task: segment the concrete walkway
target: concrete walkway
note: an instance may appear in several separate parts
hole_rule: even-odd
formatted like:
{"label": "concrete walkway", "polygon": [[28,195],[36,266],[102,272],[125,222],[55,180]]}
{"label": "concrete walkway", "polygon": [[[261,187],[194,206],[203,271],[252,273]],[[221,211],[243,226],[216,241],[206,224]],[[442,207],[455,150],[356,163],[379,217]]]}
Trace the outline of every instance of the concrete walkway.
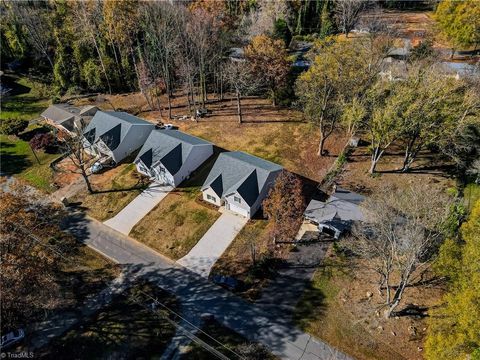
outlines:
{"label": "concrete walkway", "polygon": [[133,200],[114,217],[104,222],[108,226],[123,234],[128,235],[134,226],[156,206],[160,201],[164,199],[169,192],[173,189],[171,186],[163,186],[156,184],[152,184]]}
{"label": "concrete walkway", "polygon": [[229,212],[224,212],[191,250],[187,255],[177,261],[181,265],[198,274],[204,277],[208,277],[211,269],[214,264],[231,243],[249,219]]}

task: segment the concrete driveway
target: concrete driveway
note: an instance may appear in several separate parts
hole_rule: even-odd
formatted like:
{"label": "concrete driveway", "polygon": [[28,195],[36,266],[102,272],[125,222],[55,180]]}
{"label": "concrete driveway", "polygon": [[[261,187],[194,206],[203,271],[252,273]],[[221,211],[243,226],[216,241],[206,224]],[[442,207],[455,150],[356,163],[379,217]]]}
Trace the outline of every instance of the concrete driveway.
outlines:
{"label": "concrete driveway", "polygon": [[239,215],[228,212],[224,212],[191,250],[187,255],[177,261],[177,263],[204,277],[208,277],[211,269],[214,264],[227,248],[246,223],[249,220]]}
{"label": "concrete driveway", "polygon": [[128,235],[134,226],[156,206],[160,201],[164,199],[169,192],[173,189],[171,186],[163,186],[156,184],[152,184],[132,201],[115,216],[103,223],[123,234]]}

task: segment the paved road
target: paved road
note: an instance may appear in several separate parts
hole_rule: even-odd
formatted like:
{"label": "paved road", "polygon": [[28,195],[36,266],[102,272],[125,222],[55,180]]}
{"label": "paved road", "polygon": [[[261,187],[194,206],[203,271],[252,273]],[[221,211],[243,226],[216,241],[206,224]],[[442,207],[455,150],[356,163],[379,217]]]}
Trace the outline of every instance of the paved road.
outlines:
{"label": "paved road", "polygon": [[123,234],[128,235],[134,226],[156,206],[162,200],[163,200],[172,189],[172,186],[163,186],[153,183],[133,200],[114,217],[106,221],[105,224]]}
{"label": "paved road", "polygon": [[202,277],[182,267],[132,239],[117,232],[101,223],[89,218],[85,218],[84,214],[78,212],[76,216],[71,216],[66,224],[67,228],[76,236],[90,246],[110,258],[125,266],[130,273],[146,276],[160,287],[176,295],[180,301],[183,309],[187,309],[186,316],[198,316],[203,313],[211,313],[221,323],[237,332],[249,340],[259,342],[270,348],[273,353],[283,359],[306,360],[351,359],[327,344],[297,329],[287,317],[279,317],[255,305],[249,303],[213,284]]}
{"label": "paved road", "polygon": [[186,256],[178,260],[179,264],[204,277],[208,277],[210,271],[214,264],[228,247],[249,219],[229,212],[224,212],[216,221]]}

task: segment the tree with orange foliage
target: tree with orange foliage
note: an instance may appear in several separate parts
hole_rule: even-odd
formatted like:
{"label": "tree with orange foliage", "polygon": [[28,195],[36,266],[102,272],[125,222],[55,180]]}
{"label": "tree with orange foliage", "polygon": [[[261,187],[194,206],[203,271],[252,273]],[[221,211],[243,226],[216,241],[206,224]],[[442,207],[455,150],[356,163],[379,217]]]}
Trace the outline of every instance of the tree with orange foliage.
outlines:
{"label": "tree with orange foliage", "polygon": [[67,235],[61,231],[59,226],[62,214],[58,206],[46,202],[41,199],[30,189],[24,186],[10,183],[8,192],[0,191],[0,261],[1,265],[0,282],[2,330],[9,328],[21,326],[35,313],[52,309],[58,300],[58,283],[56,278],[59,271],[58,267],[60,254],[64,251],[68,251],[72,247],[67,245]]}
{"label": "tree with orange foliage", "polygon": [[302,184],[299,178],[294,174],[284,170],[277,178],[273,187],[270,191],[268,197],[264,200],[263,205],[264,212],[273,223],[273,236],[274,242],[291,241],[295,236],[302,222],[303,214],[305,207],[305,201],[302,190]]}
{"label": "tree with orange foliage", "polygon": [[285,84],[290,67],[287,58],[287,53],[283,40],[279,39],[273,39],[265,35],[259,35],[254,37],[249,45],[245,49],[245,55],[252,68],[252,72],[256,75],[257,78],[262,79],[265,85],[268,89],[274,106],[276,106],[276,97],[278,89]]}

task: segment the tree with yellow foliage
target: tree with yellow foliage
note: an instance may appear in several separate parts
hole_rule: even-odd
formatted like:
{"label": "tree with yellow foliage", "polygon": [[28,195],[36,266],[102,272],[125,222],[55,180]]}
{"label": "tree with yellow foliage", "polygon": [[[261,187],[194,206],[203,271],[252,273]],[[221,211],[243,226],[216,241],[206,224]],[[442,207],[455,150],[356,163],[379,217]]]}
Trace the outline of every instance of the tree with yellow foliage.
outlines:
{"label": "tree with yellow foliage", "polygon": [[435,13],[435,17],[442,33],[451,41],[454,48],[459,47],[477,47],[480,43],[480,1],[474,1],[444,0],[439,3]]}
{"label": "tree with yellow foliage", "polygon": [[279,88],[285,84],[289,70],[289,64],[287,60],[288,55],[286,50],[284,41],[280,39],[273,39],[265,35],[259,35],[254,37],[249,45],[245,49],[245,55],[252,69],[252,73],[255,74],[258,79],[262,79],[269,91],[274,106],[276,106],[276,96]]}
{"label": "tree with yellow foliage", "polygon": [[[463,245],[456,246],[451,241],[445,243],[448,249],[442,248],[441,254],[442,264],[442,273],[447,275],[451,274],[451,286],[449,292],[444,298],[444,305],[437,309],[431,311],[430,325],[426,345],[426,358],[433,360],[468,359],[476,360],[480,359],[480,201],[477,201],[470,215],[469,220],[462,225],[461,230]],[[447,253],[452,257],[460,260],[452,262],[449,270]]]}

